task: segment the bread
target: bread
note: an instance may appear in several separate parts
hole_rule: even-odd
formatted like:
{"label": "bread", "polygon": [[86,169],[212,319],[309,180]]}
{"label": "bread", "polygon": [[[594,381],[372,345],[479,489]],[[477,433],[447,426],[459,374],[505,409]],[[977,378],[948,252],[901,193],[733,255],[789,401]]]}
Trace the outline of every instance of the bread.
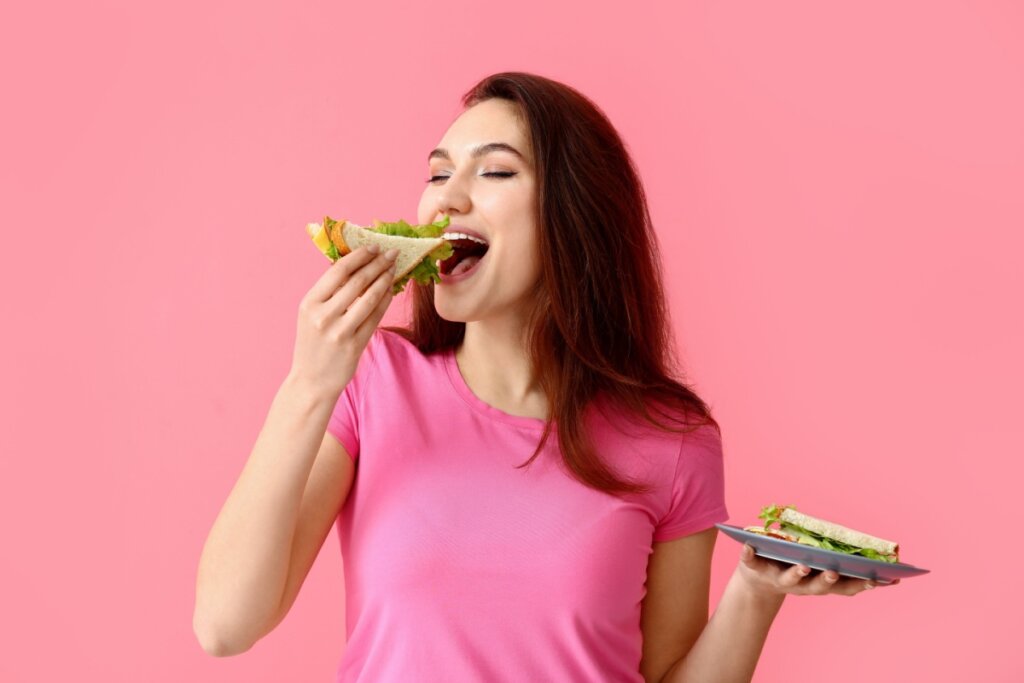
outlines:
{"label": "bread", "polygon": [[779,517],[780,521],[789,523],[828,538],[860,548],[868,548],[887,555],[895,555],[898,551],[898,543],[886,540],[836,524],[818,519],[801,513],[791,508],[785,508]]}

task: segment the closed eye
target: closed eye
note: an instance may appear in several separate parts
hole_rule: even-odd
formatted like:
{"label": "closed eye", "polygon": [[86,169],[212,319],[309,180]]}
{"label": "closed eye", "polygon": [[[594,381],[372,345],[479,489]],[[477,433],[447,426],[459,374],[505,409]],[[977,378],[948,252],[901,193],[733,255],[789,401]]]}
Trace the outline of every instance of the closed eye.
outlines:
{"label": "closed eye", "polygon": [[[487,172],[480,175],[487,176],[491,176],[503,178],[507,178],[516,175],[516,172]],[[424,182],[430,183],[434,183],[439,180],[449,176],[432,176]]]}

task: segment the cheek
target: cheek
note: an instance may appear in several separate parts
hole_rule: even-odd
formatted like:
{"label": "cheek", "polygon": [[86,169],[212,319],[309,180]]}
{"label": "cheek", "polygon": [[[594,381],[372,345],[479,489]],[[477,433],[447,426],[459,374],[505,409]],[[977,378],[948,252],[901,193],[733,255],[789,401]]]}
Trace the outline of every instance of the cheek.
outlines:
{"label": "cheek", "polygon": [[432,222],[432,216],[430,204],[427,197],[427,192],[424,190],[417,207],[417,217],[416,222],[421,225]]}
{"label": "cheek", "polygon": [[540,254],[536,252],[536,249],[533,249],[527,258],[530,265],[527,269],[525,269],[528,274],[527,279],[527,287],[532,287],[536,281],[540,278],[541,272],[541,259]]}
{"label": "cheek", "polygon": [[522,238],[517,235],[515,242],[508,245],[508,249],[504,255],[502,266],[503,276],[525,285],[531,285],[539,275],[541,268],[541,257],[537,241],[534,233],[529,226],[523,226],[521,234]]}

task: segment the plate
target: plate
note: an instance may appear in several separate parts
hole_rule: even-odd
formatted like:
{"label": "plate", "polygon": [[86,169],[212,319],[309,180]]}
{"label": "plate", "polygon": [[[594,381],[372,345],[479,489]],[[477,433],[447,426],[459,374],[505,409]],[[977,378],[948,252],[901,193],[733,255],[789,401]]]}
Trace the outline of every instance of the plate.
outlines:
{"label": "plate", "polygon": [[929,570],[902,563],[891,563],[855,555],[846,554],[757,534],[732,525],[715,524],[715,526],[728,536],[741,543],[749,543],[754,549],[757,555],[791,564],[802,564],[814,569],[835,571],[841,575],[872,580],[880,584],[890,583],[894,580],[925,574]]}

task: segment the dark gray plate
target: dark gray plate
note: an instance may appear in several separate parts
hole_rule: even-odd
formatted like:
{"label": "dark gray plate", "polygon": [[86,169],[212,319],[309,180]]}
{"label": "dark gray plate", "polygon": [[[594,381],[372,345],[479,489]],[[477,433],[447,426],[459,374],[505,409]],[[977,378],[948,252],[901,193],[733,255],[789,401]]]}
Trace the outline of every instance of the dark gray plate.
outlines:
{"label": "dark gray plate", "polygon": [[845,554],[757,534],[732,525],[715,524],[715,526],[728,536],[742,543],[748,543],[754,548],[757,555],[791,564],[802,564],[814,569],[835,571],[842,575],[873,580],[879,583],[890,583],[895,580],[927,573],[931,570],[924,569],[901,563],[890,563],[854,555]]}

